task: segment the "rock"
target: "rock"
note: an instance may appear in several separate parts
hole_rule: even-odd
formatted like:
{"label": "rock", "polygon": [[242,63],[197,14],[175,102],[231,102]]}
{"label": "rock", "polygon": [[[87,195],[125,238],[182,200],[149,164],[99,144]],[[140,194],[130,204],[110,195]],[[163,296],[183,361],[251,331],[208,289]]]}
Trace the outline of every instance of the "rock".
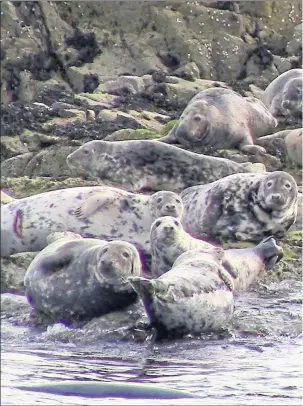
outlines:
{"label": "rock", "polygon": [[35,155],[31,152],[27,152],[29,153],[22,154],[8,159],[3,161],[1,164],[1,176],[9,176],[14,177],[23,176],[24,174],[25,169],[27,165],[33,157]]}
{"label": "rock", "polygon": [[19,138],[20,137],[1,136],[0,141],[1,160],[7,159],[18,155],[26,153],[29,151],[27,147]]}
{"label": "rock", "polygon": [[198,67],[195,62],[190,62],[172,72],[172,75],[179,77],[183,79],[191,81],[195,81],[195,79],[199,79],[200,77],[200,72]]}
{"label": "rock", "polygon": [[36,252],[25,252],[11,255],[7,257],[1,257],[1,292],[11,292],[20,293],[24,292],[24,284],[23,282],[25,273],[28,267],[36,255]]}
{"label": "rock", "polygon": [[279,74],[280,74],[290,69],[291,69],[292,66],[290,60],[286,58],[281,57],[276,55],[273,55],[273,63],[277,70]]}
{"label": "rock", "polygon": [[75,92],[86,92],[90,93],[94,91],[98,87],[99,83],[99,78],[97,72],[93,73],[89,71],[86,67],[78,67],[72,66],[67,69],[67,75],[72,86]]}
{"label": "rock", "polygon": [[135,130],[131,129],[123,129],[114,132],[103,139],[106,141],[114,141],[133,140],[137,140],[144,139],[142,140],[148,139],[146,140],[156,139],[162,137],[162,135],[160,134],[147,129],[139,129]]}
{"label": "rock", "polygon": [[122,95],[126,93],[134,94],[140,93],[145,89],[145,85],[144,81],[141,77],[135,76],[119,76],[116,80],[110,81],[100,84],[96,90],[100,92],[108,93],[114,95]]}
{"label": "rock", "polygon": [[287,43],[286,47],[286,51],[289,56],[301,56],[302,59],[302,23],[301,23],[294,28],[293,35],[289,42]]}
{"label": "rock", "polygon": [[62,141],[63,140],[58,137],[54,137],[34,131],[24,130],[24,132],[19,136],[21,141],[24,143],[30,152],[37,152],[42,148],[62,142]]}
{"label": "rock", "polygon": [[1,190],[1,196],[0,201],[1,199],[1,205],[9,203],[15,200],[15,199],[7,194]]}

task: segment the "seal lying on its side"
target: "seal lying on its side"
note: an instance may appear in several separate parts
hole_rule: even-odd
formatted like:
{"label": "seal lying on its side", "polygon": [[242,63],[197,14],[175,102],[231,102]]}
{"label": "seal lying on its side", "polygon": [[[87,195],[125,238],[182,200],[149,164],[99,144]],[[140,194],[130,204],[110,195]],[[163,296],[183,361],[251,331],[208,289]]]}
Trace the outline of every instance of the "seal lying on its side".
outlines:
{"label": "seal lying on its side", "polygon": [[[234,305],[233,293],[229,286],[219,277],[219,271],[224,272],[222,264],[224,253],[223,249],[190,250],[179,256],[172,269],[155,279],[148,279],[141,277],[129,277],[130,282],[139,295],[143,304],[151,326],[156,329],[158,339],[169,336],[178,337],[188,334],[197,334],[214,331],[224,328],[233,315]],[[232,276],[229,281],[232,285]]]}
{"label": "seal lying on its side", "polygon": [[62,231],[71,231],[86,237],[90,237],[108,240],[124,240],[135,244],[139,247],[148,252],[150,248],[149,237],[151,225],[156,218],[165,215],[180,217],[182,215],[183,207],[180,196],[170,191],[157,192],[150,196],[131,193],[117,188],[102,186],[93,186],[91,187],[79,187],[55,190],[17,200],[1,207],[1,256],[27,251],[39,251],[47,245],[46,238],[51,232]]}
{"label": "seal lying on its side", "polygon": [[280,116],[290,116],[294,117],[298,116],[302,117],[302,90],[303,82],[302,69],[291,69],[281,74],[270,83],[265,90],[263,96],[264,103],[269,109],[273,116],[277,117]]}
{"label": "seal lying on its side", "polygon": [[264,165],[260,164],[245,163],[239,164],[227,159],[201,155],[153,140],[103,141],[96,140],[87,142],[72,153],[67,158],[67,165],[72,168],[81,168],[81,172],[85,172],[101,179],[113,182],[130,191],[137,191],[141,189],[158,190],[170,190],[177,193],[190,186],[207,183],[235,173],[252,172],[264,172]]}
{"label": "seal lying on its side", "polygon": [[271,133],[277,124],[277,121],[259,99],[252,97],[243,97],[231,89],[217,88],[211,88],[201,92],[192,98],[183,112],[178,122],[173,128],[168,135],[157,140],[168,143],[180,143],[186,147],[195,149],[204,148],[226,149],[237,148],[245,153],[250,153],[254,154],[265,153],[265,149],[257,145],[254,145],[254,141],[259,137]]}
{"label": "seal lying on its side", "polygon": [[207,185],[195,186],[184,190],[181,194],[184,206],[184,211],[181,222],[186,231],[196,236],[205,236],[227,240],[240,240],[258,242],[264,237],[271,235],[279,237],[283,235],[295,221],[297,212],[297,202],[298,194],[296,182],[290,174],[280,171],[258,174],[239,174],[229,176]]}
{"label": "seal lying on its side", "polygon": [[216,247],[205,241],[197,239],[185,232],[179,220],[170,216],[164,216],[155,220],[152,225],[150,233],[151,251],[151,277],[156,278],[170,270],[175,260],[183,253],[189,250],[199,248],[217,249]]}
{"label": "seal lying on its side", "polygon": [[133,245],[123,241],[115,241],[109,242],[88,238],[79,238],[75,236],[65,237],[56,239],[34,258],[26,272],[24,280],[26,295],[29,303],[35,310],[52,316],[61,321],[69,321],[83,319],[90,319],[125,307],[135,302],[137,296],[127,280],[128,276],[139,276],[141,271],[141,264],[138,252]]}

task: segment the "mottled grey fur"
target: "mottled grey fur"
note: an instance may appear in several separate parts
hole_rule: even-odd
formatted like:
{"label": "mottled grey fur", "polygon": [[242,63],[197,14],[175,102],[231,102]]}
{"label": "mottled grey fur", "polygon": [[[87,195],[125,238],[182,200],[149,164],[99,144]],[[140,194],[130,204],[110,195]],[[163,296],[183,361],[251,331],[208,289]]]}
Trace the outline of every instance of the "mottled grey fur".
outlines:
{"label": "mottled grey fur", "polygon": [[216,149],[237,148],[246,153],[265,153],[265,149],[254,144],[255,138],[271,133],[277,124],[276,120],[261,101],[254,97],[243,97],[231,89],[217,88],[212,88],[202,91],[192,98],[183,112],[178,122],[166,137],[160,138],[159,141],[170,143],[179,143],[189,148],[197,150],[210,147]]}
{"label": "mottled grey fur", "polygon": [[265,90],[263,97],[264,102],[274,117],[283,116],[302,116],[302,88],[303,84],[302,69],[291,69],[281,74],[270,83]]}
{"label": "mottled grey fur", "polygon": [[130,277],[129,280],[141,298],[151,325],[156,328],[159,338],[166,336],[181,336],[188,333],[197,334],[204,332],[215,331],[225,327],[232,316],[234,307],[233,293],[219,276],[219,270],[224,271],[222,263],[224,252],[218,247],[217,250],[190,250],[178,257],[171,270],[165,273],[158,278],[149,280],[141,277]]}
{"label": "mottled grey fur", "polygon": [[24,281],[27,298],[30,304],[35,310],[54,317],[59,321],[69,321],[81,319],[89,319],[126,307],[136,300],[137,296],[127,280],[128,276],[139,276],[141,271],[141,264],[138,252],[133,245],[123,241],[113,241],[108,243],[101,240],[65,236],[54,241],[38,254],[31,263],[25,275]]}
{"label": "mottled grey fur", "polygon": [[156,278],[170,270],[176,259],[183,253],[189,250],[199,248],[215,248],[214,246],[205,241],[197,239],[185,232],[179,220],[170,216],[164,216],[155,220],[151,227],[150,239],[151,243],[151,255],[152,259],[151,264],[151,277]]}
{"label": "mottled grey fur", "polygon": [[170,190],[178,193],[187,187],[199,184],[204,184],[234,173],[253,172],[259,171],[259,164],[245,163],[239,164],[227,159],[197,154],[177,147],[153,140],[103,141],[95,140],[86,143],[67,157],[67,164],[72,168],[81,168],[81,171],[104,180],[108,180],[130,191],[138,191],[142,189],[157,190]]}
{"label": "mottled grey fur", "polygon": [[114,187],[94,186],[92,187],[80,187],[63,189],[47,192],[17,200],[1,207],[1,255],[5,256],[13,253],[27,251],[37,251],[43,249],[47,244],[46,238],[50,233],[58,231],[62,232],[67,231],[77,233],[84,237],[89,237],[107,240],[124,240],[135,244],[139,247],[148,252],[150,248],[149,239],[150,227],[155,219],[164,215],[169,215],[178,217],[182,216],[183,206],[180,196],[170,191],[155,192],[152,196],[131,193]]}
{"label": "mottled grey fur", "polygon": [[181,222],[186,231],[196,236],[219,237],[224,240],[241,240],[258,242],[263,238],[271,235],[281,237],[295,221],[297,212],[297,202],[298,194],[296,182],[292,176],[285,172],[277,171],[271,173],[231,175],[215,182],[205,185],[197,186],[186,189],[181,194],[184,206],[184,212]]}

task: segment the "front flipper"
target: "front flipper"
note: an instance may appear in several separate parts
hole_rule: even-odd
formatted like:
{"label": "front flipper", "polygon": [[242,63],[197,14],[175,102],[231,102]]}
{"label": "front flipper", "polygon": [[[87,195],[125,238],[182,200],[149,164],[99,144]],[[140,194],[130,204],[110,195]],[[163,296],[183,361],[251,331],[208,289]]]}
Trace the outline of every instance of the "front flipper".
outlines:
{"label": "front flipper", "polygon": [[112,191],[105,191],[103,192],[99,192],[94,195],[89,197],[84,201],[83,201],[79,207],[74,210],[74,215],[78,218],[87,218],[95,214],[108,204],[112,204],[117,201],[117,194]]}
{"label": "front flipper", "polygon": [[223,269],[219,269],[219,276],[231,291],[235,290],[234,289],[234,284],[231,278],[231,276],[227,271]]}
{"label": "front flipper", "polygon": [[255,155],[262,155],[266,154],[266,149],[259,145],[240,145],[239,148],[239,150],[245,153]]}
{"label": "front flipper", "polygon": [[161,138],[157,139],[157,141],[158,141],[169,144],[177,144],[179,143],[177,138],[175,134],[175,132],[178,126],[178,124],[176,124],[167,135]]}
{"label": "front flipper", "polygon": [[68,266],[73,258],[73,256],[72,252],[69,252],[64,246],[64,248],[49,254],[47,254],[40,259],[35,266],[40,267],[47,273],[53,272],[56,272],[60,270],[63,266]]}

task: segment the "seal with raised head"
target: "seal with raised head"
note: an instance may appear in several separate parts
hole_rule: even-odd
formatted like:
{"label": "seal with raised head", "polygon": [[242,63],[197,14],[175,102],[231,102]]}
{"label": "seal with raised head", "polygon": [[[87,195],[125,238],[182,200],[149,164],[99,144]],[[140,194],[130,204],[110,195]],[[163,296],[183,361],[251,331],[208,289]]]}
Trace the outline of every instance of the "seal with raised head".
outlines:
{"label": "seal with raised head", "polygon": [[206,248],[211,249],[216,247],[205,241],[193,237],[189,234],[185,232],[179,220],[170,216],[164,216],[155,220],[152,225],[150,233],[151,251],[151,277],[156,278],[170,270],[176,259],[183,253],[189,250],[199,248]]}
{"label": "seal with raised head", "polygon": [[245,153],[258,154],[266,153],[263,147],[253,144],[258,137],[271,133],[277,124],[277,121],[268,110],[262,101],[254,97],[243,97],[231,89],[217,88],[211,88],[201,92],[192,98],[181,115],[179,121],[172,129],[168,135],[157,140],[168,143],[178,143],[199,152],[199,149],[211,148],[216,149],[226,149],[237,148]]}
{"label": "seal with raised head", "polygon": [[6,256],[14,253],[26,251],[39,251],[47,245],[46,236],[52,232],[61,231],[69,231],[77,233],[84,237],[98,238],[105,240],[123,240],[133,243],[144,250],[148,252],[150,248],[149,237],[151,225],[156,218],[165,215],[180,217],[182,215],[183,207],[180,196],[170,191],[160,191],[153,194],[151,196],[131,193],[114,187],[98,186],[80,187],[61,189],[47,192],[17,200],[1,207],[1,256]]}
{"label": "seal with raised head", "polygon": [[282,155],[286,161],[287,161],[291,164],[302,166],[302,138],[303,128],[297,128],[295,129],[289,129],[280,131],[276,133],[261,137],[257,141],[258,144],[266,148],[266,150],[270,153],[276,154],[278,150]]}
{"label": "seal with raised head", "polygon": [[185,230],[194,235],[202,238],[206,236],[211,239],[228,240],[240,240],[258,242],[263,238],[272,235],[280,238],[291,226],[295,221],[297,213],[297,205],[298,193],[296,181],[289,173],[281,171],[276,171],[272,173],[231,175],[222,179],[206,185],[195,186],[184,190],[181,194],[184,206],[184,210],[181,222]]}
{"label": "seal with raised head", "polygon": [[133,244],[118,240],[109,242],[88,238],[79,238],[75,236],[65,237],[56,239],[38,254],[31,263],[25,274],[24,281],[26,296],[30,305],[37,311],[53,317],[57,320],[69,322],[74,320],[89,319],[123,308],[137,301],[137,296],[130,285],[127,278],[131,276],[138,276],[141,272],[141,263],[138,251]]}
{"label": "seal with raised head", "polygon": [[156,279],[148,279],[141,277],[130,277],[129,281],[137,292],[144,306],[151,327],[156,328],[157,338],[170,337],[178,337],[188,334],[197,334],[214,331],[224,328],[232,317],[234,308],[234,300],[232,288],[232,276],[228,286],[219,275],[219,271],[226,272],[222,264],[224,253],[222,248],[212,249],[190,250],[179,256],[170,270]]}
{"label": "seal with raised head", "polygon": [[296,68],[298,69],[291,69],[281,74],[270,83],[265,90],[263,96],[263,101],[268,108],[272,115],[276,117],[283,116],[302,117],[302,90],[303,82],[302,69]]}
{"label": "seal with raised head", "polygon": [[264,165],[260,164],[244,163],[240,164],[227,159],[202,155],[154,140],[144,140],[110,141],[97,140],[87,142],[72,153],[67,158],[68,167],[81,169],[81,172],[95,176],[102,180],[107,180],[130,191],[138,191],[144,189],[153,190],[169,190],[177,193],[190,186],[207,183],[235,173],[264,171]]}

